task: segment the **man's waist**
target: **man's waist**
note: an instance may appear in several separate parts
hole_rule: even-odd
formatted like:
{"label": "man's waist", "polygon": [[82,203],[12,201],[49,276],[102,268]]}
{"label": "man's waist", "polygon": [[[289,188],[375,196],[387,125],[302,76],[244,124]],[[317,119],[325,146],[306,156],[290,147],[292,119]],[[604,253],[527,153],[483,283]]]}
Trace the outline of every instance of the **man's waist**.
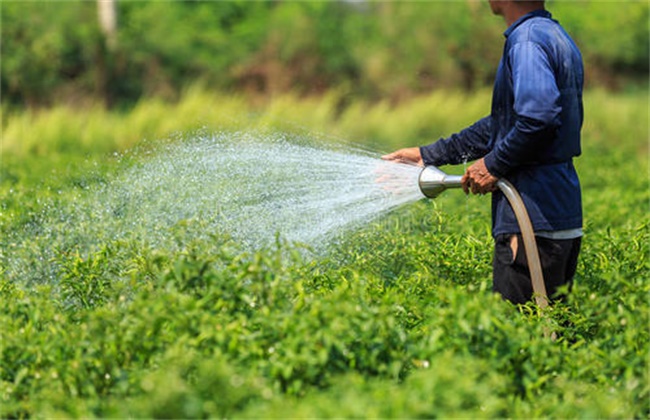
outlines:
{"label": "man's waist", "polygon": [[574,239],[583,236],[583,228],[574,228],[570,229],[551,231],[536,231],[535,234],[537,236],[549,239],[557,240],[561,240]]}

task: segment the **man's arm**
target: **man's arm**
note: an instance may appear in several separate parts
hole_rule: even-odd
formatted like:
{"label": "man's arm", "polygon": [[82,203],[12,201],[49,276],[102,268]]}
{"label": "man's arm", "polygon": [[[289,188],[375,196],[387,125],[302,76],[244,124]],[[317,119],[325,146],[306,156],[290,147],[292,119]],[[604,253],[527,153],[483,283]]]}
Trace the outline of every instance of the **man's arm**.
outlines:
{"label": "man's arm", "polygon": [[487,146],[490,138],[491,128],[491,117],[488,116],[478,121],[469,127],[445,139],[441,139],[434,143],[427,146],[420,147],[420,153],[424,164],[429,165],[440,166],[448,164],[460,164],[483,157],[488,151]]}
{"label": "man's arm", "polygon": [[448,164],[458,164],[473,160],[484,156],[487,152],[487,145],[490,139],[491,119],[489,116],[480,120],[464,130],[445,139],[441,139],[427,146],[415,147],[401,149],[388,155],[382,156],[384,160],[397,161],[403,163],[413,163],[421,166],[426,165],[442,166]]}
{"label": "man's arm", "polygon": [[[440,166],[447,164],[459,164],[480,158],[487,153],[491,132],[491,117],[485,117],[466,129],[446,139],[441,139],[434,143],[426,146],[401,149],[388,155],[382,156],[383,159],[403,163],[413,163],[421,166],[426,165]],[[498,179],[490,174],[486,168],[482,159],[468,169],[462,180],[462,186],[466,193],[482,194],[494,190]]]}

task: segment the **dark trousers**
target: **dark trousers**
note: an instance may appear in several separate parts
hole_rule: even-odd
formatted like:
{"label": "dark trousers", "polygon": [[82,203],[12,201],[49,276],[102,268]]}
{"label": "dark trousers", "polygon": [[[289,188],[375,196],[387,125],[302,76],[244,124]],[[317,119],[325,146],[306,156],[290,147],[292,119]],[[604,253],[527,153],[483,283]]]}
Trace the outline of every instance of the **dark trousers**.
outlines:
{"label": "dark trousers", "polygon": [[[504,298],[515,304],[524,304],[532,299],[533,293],[532,284],[523,242],[521,235],[517,234],[517,242],[516,255],[513,255],[511,244],[512,234],[496,236],[493,265],[493,291],[500,293]],[[560,286],[567,285],[570,291],[577,265],[578,256],[580,251],[581,238],[556,240],[540,237],[536,237],[537,244],[546,290],[550,301],[563,298],[556,295]]]}

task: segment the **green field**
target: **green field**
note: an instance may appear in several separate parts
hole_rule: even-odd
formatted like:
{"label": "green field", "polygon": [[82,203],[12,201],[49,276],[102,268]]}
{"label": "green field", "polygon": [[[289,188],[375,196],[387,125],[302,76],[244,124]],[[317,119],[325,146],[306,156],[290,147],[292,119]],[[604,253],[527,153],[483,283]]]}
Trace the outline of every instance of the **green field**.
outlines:
{"label": "green field", "polygon": [[[0,296],[0,417],[154,417],[177,418],[220,417],[521,417],[644,418],[650,417],[649,346],[650,217],[648,91],[624,94],[590,91],[585,94],[586,117],[583,132],[583,154],[576,162],[583,188],[585,238],[572,295],[543,315],[533,305],[517,308],[491,294],[490,199],[450,192],[433,201],[422,200],[340,236],[326,252],[311,254],[279,237],[276,246],[250,252],[225,235],[200,240],[187,233],[182,223],[169,232],[179,244],[175,249],[149,247],[137,241],[105,240],[89,252],[70,246],[43,263],[33,252],[10,256],[8,238],[19,238],[37,249],[50,246],[39,242],[39,216],[57,206],[70,204],[83,190],[96,188],[132,163],[147,159],[146,150],[161,142],[180,141],[195,130],[269,130],[306,133],[318,141],[342,140],[381,152],[435,140],[488,113],[490,93],[467,94],[439,92],[409,100],[394,108],[388,103],[343,103],[335,92],[314,100],[285,95],[263,103],[251,103],[239,97],[211,94],[196,88],[187,90],[177,104],[145,99],[128,111],[105,111],[101,106],[78,110],[60,107],[39,111],[3,112],[0,179]],[[14,274],[9,263],[21,259],[26,266],[54,268],[47,277],[37,271]],[[543,335],[550,328],[559,334],[555,342]],[[456,174],[462,168],[443,168]]]}

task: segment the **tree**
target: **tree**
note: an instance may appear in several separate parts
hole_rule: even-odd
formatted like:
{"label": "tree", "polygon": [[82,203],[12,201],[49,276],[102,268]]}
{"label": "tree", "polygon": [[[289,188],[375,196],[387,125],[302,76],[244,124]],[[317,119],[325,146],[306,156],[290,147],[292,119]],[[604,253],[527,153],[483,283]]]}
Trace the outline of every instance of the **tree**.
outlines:
{"label": "tree", "polygon": [[114,51],[117,44],[117,25],[116,4],[115,0],[97,0],[98,6],[98,15],[100,28],[105,38],[105,42],[109,51]]}

